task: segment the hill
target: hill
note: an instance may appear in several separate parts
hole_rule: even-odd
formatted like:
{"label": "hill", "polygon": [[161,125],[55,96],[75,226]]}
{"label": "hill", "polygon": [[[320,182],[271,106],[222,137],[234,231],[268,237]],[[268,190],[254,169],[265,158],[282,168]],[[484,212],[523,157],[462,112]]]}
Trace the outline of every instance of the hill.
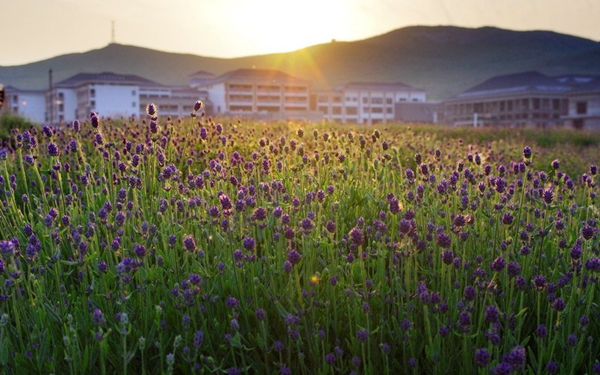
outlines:
{"label": "hill", "polygon": [[513,31],[489,27],[473,29],[447,26],[415,26],[395,30],[379,36],[352,42],[335,42],[313,46],[291,52],[226,59],[184,54],[168,53],[128,45],[111,44],[103,48],[82,53],[64,55],[25,65],[0,67],[0,82],[25,89],[43,89],[48,85],[48,69],[53,68],[55,82],[79,73],[110,71],[126,74],[135,74],[167,85],[185,85],[189,75],[198,70],[205,70],[218,75],[234,69],[250,67],[276,69],[312,81],[315,89],[326,89],[352,81],[401,81],[427,90],[430,99],[437,100],[455,95],[495,75],[534,70],[550,75],[572,73],[600,74],[600,43],[587,39],[546,31]]}

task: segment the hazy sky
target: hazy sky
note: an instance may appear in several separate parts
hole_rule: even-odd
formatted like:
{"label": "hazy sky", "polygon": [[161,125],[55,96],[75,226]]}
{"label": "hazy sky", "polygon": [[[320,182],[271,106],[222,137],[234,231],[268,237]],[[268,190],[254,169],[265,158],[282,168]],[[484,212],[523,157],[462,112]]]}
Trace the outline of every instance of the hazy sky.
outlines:
{"label": "hazy sky", "polygon": [[288,51],[337,39],[341,41],[359,40],[410,25],[452,25],[468,27],[493,26],[517,30],[550,30],[600,41],[600,0],[305,0],[299,1],[277,0],[0,0],[0,65],[16,65],[40,60],[67,53],[87,51],[105,46],[111,39],[111,21],[115,20],[116,42],[172,52],[181,52],[213,57],[234,57]]}

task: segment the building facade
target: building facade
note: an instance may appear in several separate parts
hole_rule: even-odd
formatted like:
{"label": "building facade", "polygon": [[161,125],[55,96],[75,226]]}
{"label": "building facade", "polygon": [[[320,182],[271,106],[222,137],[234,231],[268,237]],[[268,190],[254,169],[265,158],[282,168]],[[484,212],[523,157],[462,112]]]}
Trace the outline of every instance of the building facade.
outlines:
{"label": "building facade", "polygon": [[0,109],[0,114],[4,113],[18,115],[32,122],[41,123],[44,121],[45,93],[43,90],[21,90],[11,86],[4,87],[5,95],[4,105]]}
{"label": "building facade", "polygon": [[600,130],[600,76],[587,81],[568,95],[569,99],[568,113],[565,117],[565,121],[566,125],[577,129],[596,130]]}
{"label": "building facade", "polygon": [[571,93],[595,78],[588,76],[580,76],[572,75],[566,76],[550,77],[537,72],[527,72],[494,77],[452,98],[445,101],[445,121],[452,125],[491,126],[526,126],[541,127],[562,126],[569,113]]}
{"label": "building facade", "polygon": [[316,92],[314,102],[315,109],[323,114],[324,118],[328,120],[343,123],[373,124],[390,122],[396,120],[396,103],[411,102],[426,102],[426,92],[400,82],[394,83],[353,82],[339,87],[337,90]]}
{"label": "building facade", "polygon": [[146,116],[146,105],[151,102],[155,104],[160,115],[179,117],[189,115],[196,100],[202,100],[209,104],[206,92],[202,92],[187,86],[181,87],[174,87],[164,86],[157,83],[135,75],[125,75],[106,72],[102,73],[82,73],[59,82],[45,93],[45,111],[44,122],[53,123],[71,122],[76,119],[84,119],[92,112],[97,112],[100,116],[116,118],[142,117]]}
{"label": "building facade", "polygon": [[195,83],[197,89],[206,91],[212,105],[212,114],[229,116],[263,116],[271,118],[285,118],[289,119],[314,117],[310,110],[309,100],[310,96],[310,83],[306,81],[275,70],[255,69],[240,69],[223,74],[218,77]]}

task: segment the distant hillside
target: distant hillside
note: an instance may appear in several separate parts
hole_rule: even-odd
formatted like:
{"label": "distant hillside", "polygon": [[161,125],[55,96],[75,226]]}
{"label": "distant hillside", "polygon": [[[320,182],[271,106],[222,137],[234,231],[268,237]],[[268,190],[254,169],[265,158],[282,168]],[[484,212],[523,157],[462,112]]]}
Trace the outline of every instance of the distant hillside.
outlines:
{"label": "distant hillside", "polygon": [[437,100],[453,96],[495,75],[534,70],[550,75],[572,73],[600,74],[600,43],[577,37],[545,31],[520,32],[488,27],[475,29],[444,26],[432,27],[417,26],[399,29],[376,37],[352,42],[335,42],[313,46],[291,52],[230,59],[215,58],[184,54],[167,53],[139,47],[111,44],[104,48],[83,53],[65,55],[34,63],[18,66],[0,67],[0,82],[25,89],[43,89],[48,85],[48,69],[52,68],[56,82],[81,72],[96,72],[109,71],[126,74],[136,74],[163,84],[185,85],[189,75],[198,70],[205,70],[218,75],[234,69],[252,67],[278,69],[301,78],[311,80],[315,89],[331,88],[352,81],[379,81],[392,82],[401,81],[428,91],[430,99]]}

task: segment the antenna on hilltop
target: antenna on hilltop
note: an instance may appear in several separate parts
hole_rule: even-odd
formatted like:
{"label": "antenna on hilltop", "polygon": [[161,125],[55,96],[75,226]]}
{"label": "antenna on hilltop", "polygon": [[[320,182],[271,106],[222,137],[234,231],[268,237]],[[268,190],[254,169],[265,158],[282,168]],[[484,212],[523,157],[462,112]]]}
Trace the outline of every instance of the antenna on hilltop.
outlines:
{"label": "antenna on hilltop", "polygon": [[111,34],[111,44],[115,44],[116,43],[115,34],[115,20],[111,21],[112,25]]}

